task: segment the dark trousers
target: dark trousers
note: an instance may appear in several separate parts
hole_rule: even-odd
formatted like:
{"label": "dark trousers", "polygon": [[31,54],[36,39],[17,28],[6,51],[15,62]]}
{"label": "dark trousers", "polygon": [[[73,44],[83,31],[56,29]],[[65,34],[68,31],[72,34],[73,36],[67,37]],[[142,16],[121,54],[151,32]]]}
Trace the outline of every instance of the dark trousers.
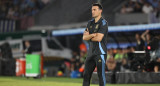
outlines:
{"label": "dark trousers", "polygon": [[105,76],[105,64],[107,55],[105,54],[103,55],[97,55],[87,56],[85,63],[85,68],[83,78],[83,86],[90,86],[90,82],[92,74],[96,66],[97,66],[97,70],[99,79],[99,86],[105,86],[106,81]]}

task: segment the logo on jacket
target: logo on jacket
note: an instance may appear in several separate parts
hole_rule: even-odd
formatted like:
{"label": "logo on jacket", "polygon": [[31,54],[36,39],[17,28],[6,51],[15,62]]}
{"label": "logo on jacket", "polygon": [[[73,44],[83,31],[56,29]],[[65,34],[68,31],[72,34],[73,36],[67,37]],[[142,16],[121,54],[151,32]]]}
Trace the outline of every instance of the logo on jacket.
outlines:
{"label": "logo on jacket", "polygon": [[92,26],[89,27],[92,28]]}
{"label": "logo on jacket", "polygon": [[101,62],[101,59],[99,59],[98,62]]}
{"label": "logo on jacket", "polygon": [[95,32],[99,31],[98,30],[99,24],[97,24],[94,31]]}

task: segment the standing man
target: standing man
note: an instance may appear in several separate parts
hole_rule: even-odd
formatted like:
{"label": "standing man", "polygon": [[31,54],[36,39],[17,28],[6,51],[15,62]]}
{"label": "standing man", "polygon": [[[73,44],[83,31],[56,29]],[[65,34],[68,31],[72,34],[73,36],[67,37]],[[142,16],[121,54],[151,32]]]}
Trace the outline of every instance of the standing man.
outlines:
{"label": "standing man", "polygon": [[89,21],[86,29],[84,32],[83,36],[83,40],[87,40],[89,43],[89,49],[85,63],[84,78],[83,82],[83,86],[90,86],[90,80],[93,72],[96,66],[97,66],[97,70],[99,79],[99,86],[105,86],[106,81],[105,76],[105,63],[107,55],[106,51],[107,51],[106,45],[107,41],[108,25],[105,19],[102,18],[102,6],[100,4],[96,3],[92,5],[92,15],[93,19]]}
{"label": "standing man", "polygon": [[25,47],[26,47],[24,51],[22,51],[26,54],[32,54],[33,51],[31,45],[29,41],[25,41]]}

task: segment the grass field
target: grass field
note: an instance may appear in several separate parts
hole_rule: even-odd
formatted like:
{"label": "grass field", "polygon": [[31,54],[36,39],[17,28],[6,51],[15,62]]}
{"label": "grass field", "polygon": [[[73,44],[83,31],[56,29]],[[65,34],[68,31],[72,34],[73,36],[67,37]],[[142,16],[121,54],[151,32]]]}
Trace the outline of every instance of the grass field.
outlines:
{"label": "grass field", "polygon": [[[64,78],[50,77],[38,79],[35,79],[31,78],[27,79],[23,77],[24,78],[20,77],[0,77],[0,86],[82,86],[82,79],[78,79]],[[160,84],[106,84],[106,86],[160,86]],[[90,86],[99,86],[94,84],[93,84]]]}

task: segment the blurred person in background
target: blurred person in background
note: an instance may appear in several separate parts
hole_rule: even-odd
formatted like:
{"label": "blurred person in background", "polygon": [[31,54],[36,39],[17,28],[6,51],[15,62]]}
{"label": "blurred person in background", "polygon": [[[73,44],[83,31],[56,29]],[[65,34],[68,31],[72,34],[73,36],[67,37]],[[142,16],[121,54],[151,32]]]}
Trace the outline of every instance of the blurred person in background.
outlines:
{"label": "blurred person in background", "polygon": [[124,54],[122,50],[122,48],[118,48],[117,50],[117,54],[116,52],[114,59],[115,57],[115,60],[119,63],[121,63],[124,56]]}
{"label": "blurred person in background", "polygon": [[84,63],[86,58],[86,54],[87,55],[85,51],[80,51],[80,65],[79,72],[81,73],[81,77],[83,77],[84,67]]}
{"label": "blurred person in background", "polygon": [[160,0],[159,3],[157,10],[158,10],[156,15],[159,20],[160,23]]}
{"label": "blurred person in background", "polygon": [[32,16],[33,15],[32,12],[32,8],[31,7],[27,7],[26,10],[26,16]]}
{"label": "blurred person in background", "polygon": [[142,9],[143,13],[148,14],[152,12],[153,12],[153,7],[147,2],[146,2],[143,7]]}
{"label": "blurred person in background", "polygon": [[127,5],[132,7],[133,9],[135,6],[135,2],[131,0],[129,0],[128,4]]}
{"label": "blurred person in background", "polygon": [[143,6],[146,0],[137,0],[138,3],[142,6]]}
{"label": "blurred person in background", "polygon": [[48,4],[51,0],[41,0],[44,4]]}
{"label": "blurred person in background", "polygon": [[109,57],[114,57],[113,53],[113,49],[108,49],[107,52],[107,59],[111,58]]}
{"label": "blurred person in background", "polygon": [[159,7],[158,6],[158,4],[159,0],[148,0],[149,3],[155,8]]}
{"label": "blurred person in background", "polygon": [[82,66],[84,63],[86,55],[86,52],[82,51],[80,51],[80,65]]}
{"label": "blurred person in background", "polygon": [[36,4],[36,0],[29,0],[27,4],[29,6],[27,7],[34,8]]}
{"label": "blurred person in background", "polygon": [[39,9],[38,11],[37,7],[33,7],[35,8],[32,8],[32,14],[33,16],[38,13]]}
{"label": "blurred person in background", "polygon": [[154,46],[152,47],[155,48],[156,63],[154,68],[154,72],[159,72],[160,70],[160,48],[159,44],[160,40],[160,35],[158,36],[156,36],[153,40],[152,42]]}
{"label": "blurred person in background", "polygon": [[128,58],[127,61],[128,59],[128,64],[131,70],[132,70],[132,67],[135,62],[134,61],[134,53],[135,49],[134,48],[129,46],[128,48],[127,46],[127,54]]}
{"label": "blurred person in background", "polygon": [[81,62],[79,60],[80,58],[77,52],[74,51],[73,53],[73,57],[71,59],[71,71],[75,71],[78,70],[79,66],[79,62]]}
{"label": "blurred person in background", "polygon": [[122,61],[122,63],[120,69],[121,72],[129,72],[130,71],[129,68],[130,68],[129,65],[127,58],[123,58]]}
{"label": "blurred person in background", "polygon": [[12,7],[10,8],[9,8],[7,16],[8,17],[6,18],[13,19],[13,17],[15,13],[14,9]]}
{"label": "blurred person in background", "polygon": [[96,3],[92,5],[92,15],[93,19],[89,21],[86,29],[84,32],[83,36],[83,40],[87,40],[89,43],[89,49],[87,55],[87,57],[85,61],[85,68],[84,73],[83,86],[90,86],[90,82],[92,74],[96,66],[97,66],[97,70],[99,79],[99,86],[105,86],[106,82],[105,75],[105,65],[107,50],[106,46],[107,40],[106,41],[108,30],[108,25],[105,19],[103,19],[102,14],[102,6],[100,4]]}
{"label": "blurred person in background", "polygon": [[116,62],[114,58],[112,49],[108,49],[107,52],[107,57],[106,61],[107,71],[113,71],[114,70],[116,66]]}
{"label": "blurred person in background", "polygon": [[153,37],[153,38],[149,44],[147,45],[151,47],[150,48],[148,51],[150,51],[148,53],[150,54],[151,60],[150,58],[151,63],[148,65],[153,65],[150,67],[154,68],[153,71],[155,72],[159,72],[160,68],[160,48],[159,44],[160,40],[160,36],[157,36]]}
{"label": "blurred person in background", "polygon": [[116,59],[115,61],[114,57],[109,57],[106,61],[107,71],[114,71],[116,67]]}
{"label": "blurred person in background", "polygon": [[[9,0],[0,2],[0,18],[4,18],[13,19],[15,20],[20,19],[29,15],[30,16],[32,16],[36,14],[37,12],[38,14],[38,11],[44,7],[44,3],[40,0],[10,0],[8,1]],[[31,8],[31,10],[29,9],[27,8]]]}
{"label": "blurred person in background", "polygon": [[152,36],[150,32],[149,34],[149,30],[147,30],[143,33],[142,33],[141,37],[143,40],[144,41],[148,44],[151,42]]}
{"label": "blurred person in background", "polygon": [[137,2],[135,3],[134,12],[137,13],[138,13],[142,12],[142,8],[140,4]]}
{"label": "blurred person in background", "polygon": [[148,0],[148,2],[152,5],[154,9],[152,13],[149,15],[150,19],[150,23],[158,23],[159,21],[158,17],[159,11],[158,10],[159,4],[159,0]]}
{"label": "blurred person in background", "polygon": [[[119,71],[119,70],[116,65],[117,65],[117,64],[113,56],[111,56],[107,58],[106,61],[106,69],[108,72],[112,72],[111,79],[111,83],[116,83],[116,72]],[[107,54],[108,54],[108,53],[107,52]]]}
{"label": "blurred person in background", "polygon": [[126,10],[127,13],[131,13],[135,10],[130,6],[129,5],[126,9]]}
{"label": "blurred person in background", "polygon": [[86,43],[81,43],[79,47],[80,51],[80,65],[79,72],[81,73],[81,77],[83,77],[84,67],[84,62],[86,58],[87,48],[85,44]]}
{"label": "blurred person in background", "polygon": [[57,76],[63,76],[70,77],[70,75],[71,69],[70,71],[71,66],[70,61],[64,60],[64,61],[60,66],[57,73]]}
{"label": "blurred person in background", "polygon": [[154,67],[154,72],[157,72],[155,73],[160,72],[160,57],[158,57],[156,61],[156,63]]}
{"label": "blurred person in background", "polygon": [[139,51],[143,51],[145,48],[145,43],[143,39],[142,39],[140,34],[138,33],[135,34],[136,44],[136,50]]}
{"label": "blurred person in background", "polygon": [[14,11],[15,11],[13,15],[15,20],[19,19],[20,14],[20,10],[18,5],[14,6]]}
{"label": "blurred person in background", "polygon": [[146,69],[144,70],[148,71],[152,71],[154,67],[154,61],[151,61],[150,50],[149,51],[150,47],[149,44],[150,44],[153,37],[151,34],[152,33],[148,30],[146,30],[146,31],[142,33],[141,37],[145,42],[145,46],[146,56],[145,61],[147,64],[146,65]]}
{"label": "blurred person in background", "polygon": [[27,7],[27,1],[25,0],[20,0],[20,10],[22,11],[26,9]]}
{"label": "blurred person in background", "polygon": [[120,71],[122,63],[122,61],[124,58],[127,59],[127,53],[126,49],[119,48],[118,47],[117,52],[114,57],[115,61],[116,59],[117,67],[118,71]]}
{"label": "blurred person in background", "polygon": [[124,14],[127,13],[126,8],[126,7],[127,6],[123,5],[120,11],[120,13]]}
{"label": "blurred person in background", "polygon": [[33,50],[29,41],[25,41],[25,50],[23,50],[23,53],[26,54],[30,54],[34,51]]}
{"label": "blurred person in background", "polygon": [[128,58],[127,52],[128,54],[128,49],[127,48],[123,48],[122,51],[124,55],[123,54],[123,58],[127,58],[126,59]]}
{"label": "blurred person in background", "polygon": [[159,70],[160,63],[159,56],[160,58],[159,51],[160,53],[159,43],[160,37],[158,36],[154,36],[154,35],[151,31],[147,30],[143,33],[142,37],[143,35],[143,39],[147,42],[146,50],[145,48],[146,52],[146,60],[148,63],[146,66],[146,71],[150,71],[153,72],[151,71],[158,72]]}
{"label": "blurred person in background", "polygon": [[[73,56],[71,60],[71,78],[76,78],[81,77],[84,69],[83,65],[84,67],[83,62],[84,59],[83,58],[84,56],[83,55],[86,55],[82,52],[80,52],[80,57],[77,51],[76,53],[74,50],[73,55]],[[82,55],[82,58],[81,56]],[[81,64],[81,62],[82,62],[82,63]]]}
{"label": "blurred person in background", "polygon": [[4,4],[0,3],[3,5],[0,5],[0,18],[2,19],[6,17],[7,12],[7,8]]}
{"label": "blurred person in background", "polygon": [[128,13],[132,13],[134,9],[129,5],[130,6],[123,5],[120,12],[123,14]]}
{"label": "blurred person in background", "polygon": [[129,70],[128,55],[127,52],[128,54],[128,49],[127,48],[123,48],[122,50],[123,54],[123,56],[120,69],[121,72],[128,72]]}

